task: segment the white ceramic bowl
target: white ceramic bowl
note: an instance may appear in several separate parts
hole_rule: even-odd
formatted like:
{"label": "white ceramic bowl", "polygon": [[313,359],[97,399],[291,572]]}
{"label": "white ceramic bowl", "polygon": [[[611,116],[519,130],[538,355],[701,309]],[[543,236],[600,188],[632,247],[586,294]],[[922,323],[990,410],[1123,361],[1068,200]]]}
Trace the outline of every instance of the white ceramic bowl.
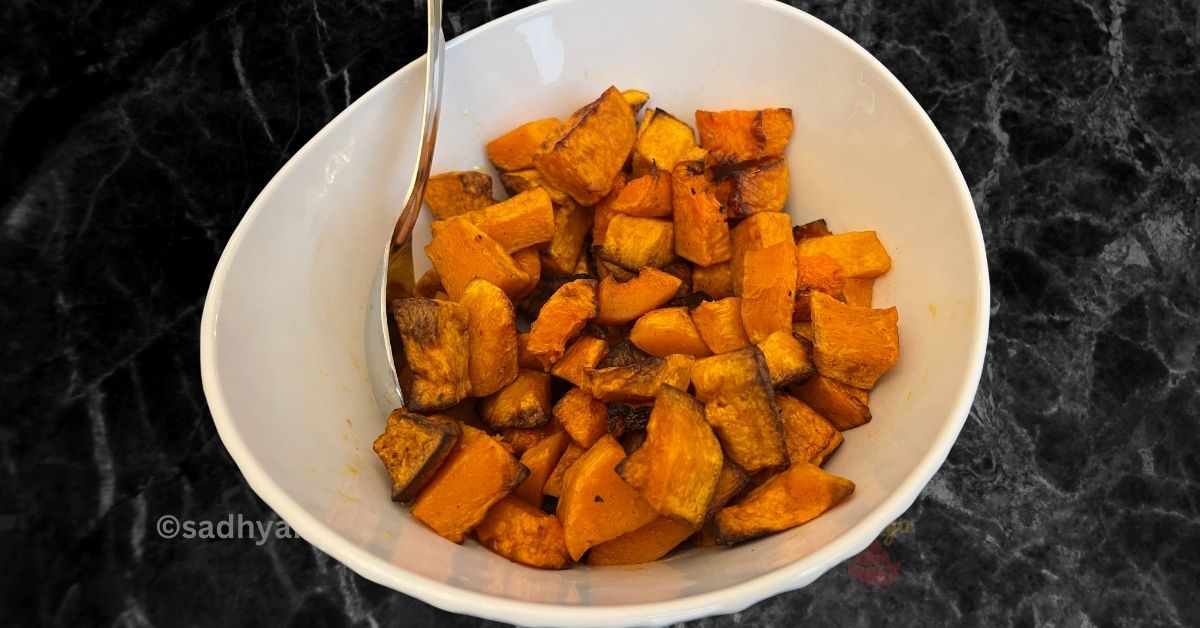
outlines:
{"label": "white ceramic bowl", "polygon": [[899,306],[902,360],[872,393],[873,422],[852,431],[827,467],[858,485],[851,499],[803,527],[728,549],[692,550],[646,566],[539,571],[513,564],[471,542],[459,547],[436,536],[389,499],[389,482],[371,447],[388,410],[375,400],[382,381],[371,309],[382,243],[401,204],[415,152],[423,61],[407,66],[366,94],[317,135],[279,172],[247,212],[218,264],[203,315],[201,348],[204,389],[220,435],[252,488],[307,541],[372,580],[449,610],[526,625],[664,624],[705,615],[733,612],[779,592],[801,587],[862,549],[911,504],[946,456],[968,413],[984,360],[989,298],[983,242],[970,195],[949,150],[919,105],[886,69],[847,37],[797,9],[761,0],[563,0],[532,6],[468,33],[448,44],[445,98],[434,171],[485,167],[484,142],[526,120],[567,114],[611,84],[650,91],[651,102],[690,122],[694,109],[791,107],[797,124],[788,152],[792,176],[789,210],[797,223],[824,217],[834,230],[876,229],[894,258],[894,269],[876,284],[876,303]]}

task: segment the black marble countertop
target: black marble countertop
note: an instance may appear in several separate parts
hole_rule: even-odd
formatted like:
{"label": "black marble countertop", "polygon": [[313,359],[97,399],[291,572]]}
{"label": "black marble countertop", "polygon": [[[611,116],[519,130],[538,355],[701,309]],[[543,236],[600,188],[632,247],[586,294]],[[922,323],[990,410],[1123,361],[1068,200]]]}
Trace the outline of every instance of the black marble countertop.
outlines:
{"label": "black marble countertop", "polygon": [[[261,520],[274,516],[245,484],[217,436],[199,385],[198,326],[210,273],[241,215],[275,171],[321,127],[362,93],[422,51],[422,2],[180,0],[169,2],[7,2],[0,5],[0,324],[4,356],[0,388],[0,625],[480,625],[366,581],[304,542],[163,541],[153,528],[161,514],[216,521],[234,513]],[[848,0],[795,3],[859,41],[896,74],[931,115],[962,167],[983,224],[992,278],[992,323],[987,366],[969,419],[945,466],[881,543],[802,590],[772,598],[734,616],[695,623],[887,625],[1200,625],[1200,217],[1200,4],[1193,0],[911,1]],[[447,23],[456,35],[517,8],[518,1],[449,2]]]}

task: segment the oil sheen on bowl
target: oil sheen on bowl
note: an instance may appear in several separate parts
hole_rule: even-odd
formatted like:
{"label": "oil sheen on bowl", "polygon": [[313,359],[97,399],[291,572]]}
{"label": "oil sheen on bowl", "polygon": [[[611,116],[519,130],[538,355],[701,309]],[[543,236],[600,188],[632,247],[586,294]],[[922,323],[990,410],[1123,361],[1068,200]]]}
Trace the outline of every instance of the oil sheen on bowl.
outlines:
{"label": "oil sheen on bowl", "polygon": [[[792,178],[788,210],[797,224],[824,217],[833,231],[875,229],[893,257],[893,269],[876,284],[875,303],[899,306],[902,359],[871,394],[872,422],[850,432],[828,469],[858,485],[851,499],[807,525],[728,549],[690,550],[650,565],[539,571],[512,563],[469,541],[461,546],[442,540],[390,500],[387,476],[371,449],[388,410],[375,400],[385,379],[371,306],[383,242],[401,205],[418,140],[423,60],[404,68],[362,97],[307,144],[264,189],[236,230],[215,272],[202,320],[202,371],[206,395],[221,438],[253,489],[305,539],[365,577],[445,609],[525,625],[659,625],[738,610],[776,593],[804,586],[860,550],[910,505],[944,460],[967,415],[985,359],[989,296],[983,242],[971,197],[951,154],[921,107],[886,69],[852,41],[806,13],[765,0],[557,0],[519,11],[450,42],[435,171],[486,167],[485,142],[526,120],[568,114],[612,85],[649,91],[651,103],[691,123],[694,109],[792,107],[796,128],[787,152]],[[429,240],[427,215],[417,227],[417,250]]]}

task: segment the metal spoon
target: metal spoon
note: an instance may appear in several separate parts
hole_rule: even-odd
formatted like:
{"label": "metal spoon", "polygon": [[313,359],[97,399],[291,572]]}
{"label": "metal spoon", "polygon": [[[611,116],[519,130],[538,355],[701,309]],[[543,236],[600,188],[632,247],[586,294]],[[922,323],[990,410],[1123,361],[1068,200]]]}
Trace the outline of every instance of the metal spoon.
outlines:
{"label": "metal spoon", "polygon": [[399,337],[392,322],[389,304],[395,299],[412,296],[415,283],[412,259],[411,235],[422,206],[436,140],[442,92],[445,48],[445,42],[442,31],[442,13],[441,0],[427,0],[428,12],[425,84],[421,139],[416,167],[413,173],[406,202],[398,218],[386,248],[386,279],[381,282],[379,298],[379,323],[391,349],[386,352],[396,399],[403,401],[403,394],[400,388],[397,366],[403,356]]}

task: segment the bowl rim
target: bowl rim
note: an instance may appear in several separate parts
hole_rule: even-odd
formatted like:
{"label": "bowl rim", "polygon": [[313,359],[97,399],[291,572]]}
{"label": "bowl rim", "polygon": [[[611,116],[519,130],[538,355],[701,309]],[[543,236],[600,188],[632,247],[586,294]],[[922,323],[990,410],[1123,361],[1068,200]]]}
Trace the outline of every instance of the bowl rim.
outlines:
{"label": "bowl rim", "polygon": [[[941,134],[913,96],[885,66],[851,38],[807,12],[773,0],[733,0],[778,13],[781,18],[799,20],[845,43],[852,54],[876,69],[905,106],[918,113],[920,132],[931,142],[943,162],[950,164],[961,207],[970,207],[971,253],[979,272],[976,288],[975,339],[968,356],[969,384],[960,390],[949,421],[935,438],[929,452],[901,482],[900,488],[836,539],[797,563],[789,564],[728,587],[665,601],[606,606],[586,606],[522,601],[470,591],[411,572],[370,553],[307,512],[273,481],[249,450],[230,412],[216,370],[216,324],[226,278],[252,224],[289,171],[360,107],[424,64],[423,55],[379,82],[322,128],[272,177],[243,216],[219,258],[205,300],[200,327],[201,384],[219,437],[252,490],[305,540],[368,580],[414,597],[446,611],[527,625],[591,625],[614,626],[641,623],[663,624],[740,611],[764,599],[805,586],[836,565],[864,550],[888,524],[908,510],[945,460],[969,414],[983,372],[990,319],[990,283],[984,241],[977,211],[960,168]],[[581,0],[549,0],[505,15],[448,41],[448,50],[508,23],[544,13]]]}

